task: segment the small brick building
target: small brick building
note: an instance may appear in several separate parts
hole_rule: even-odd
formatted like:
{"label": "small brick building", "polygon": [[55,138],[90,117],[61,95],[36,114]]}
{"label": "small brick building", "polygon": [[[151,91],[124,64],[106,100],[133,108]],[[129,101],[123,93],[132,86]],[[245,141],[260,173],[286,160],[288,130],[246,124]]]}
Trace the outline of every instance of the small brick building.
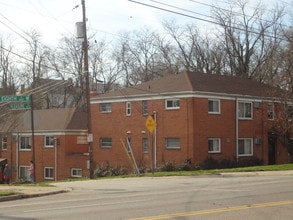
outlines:
{"label": "small brick building", "polygon": [[[131,87],[99,95],[91,98],[91,112],[93,136],[93,156],[96,167],[105,165],[127,167],[131,169],[135,166],[134,160],[138,167],[157,167],[168,162],[175,164],[182,164],[184,160],[189,159],[196,166],[211,158],[217,160],[224,159],[239,162],[249,159],[256,159],[265,164],[278,164],[291,162],[291,157],[286,147],[273,128],[278,119],[276,109],[282,109],[277,107],[280,103],[280,90],[251,80],[238,77],[225,76],[196,73],[187,71],[177,75],[170,75]],[[149,115],[155,122],[156,126],[151,134],[146,126],[146,120]]]}
{"label": "small brick building", "polygon": [[35,177],[37,182],[56,180],[62,180],[68,178],[89,176],[88,170],[89,158],[88,149],[86,115],[81,109],[73,108],[62,109],[63,108],[53,109],[34,110],[34,130],[31,129],[31,112],[29,111],[11,115],[11,118],[5,121],[2,121],[0,130],[1,142],[0,158],[12,168],[12,182],[24,181],[28,181],[28,171],[31,159],[35,164]]}

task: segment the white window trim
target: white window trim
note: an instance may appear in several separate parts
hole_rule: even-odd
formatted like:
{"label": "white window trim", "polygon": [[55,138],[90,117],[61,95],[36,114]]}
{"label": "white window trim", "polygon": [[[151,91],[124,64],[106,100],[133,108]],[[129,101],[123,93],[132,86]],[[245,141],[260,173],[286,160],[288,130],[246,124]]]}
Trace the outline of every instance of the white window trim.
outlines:
{"label": "white window trim", "polygon": [[[112,148],[113,144],[113,142],[112,138],[104,137],[103,137],[99,139],[99,144],[100,148],[104,149],[108,149]],[[102,145],[102,143],[105,143],[101,141],[103,140],[101,139],[111,139],[111,146]]]}
{"label": "white window trim", "polygon": [[[238,103],[238,110],[237,108],[238,113],[237,113],[238,115],[238,119],[245,120],[252,120],[253,118],[253,102],[249,101],[245,101],[239,100]],[[245,103],[243,104],[249,103],[250,104],[251,116],[252,117],[243,117],[239,116],[239,104],[241,103]]]}
{"label": "white window trim", "polygon": [[217,140],[219,144],[218,148],[219,146],[219,150],[218,151],[212,150],[213,151],[208,150],[208,153],[212,153],[210,154],[217,153],[221,153],[221,139],[219,138],[208,138],[208,141],[213,140],[211,141]]}
{"label": "white window trim", "polygon": [[126,116],[131,116],[131,103],[132,102],[128,101],[124,104],[126,104]]}
{"label": "white window trim", "polygon": [[[181,149],[180,142],[180,138],[174,138],[168,137],[170,138],[165,138],[165,148],[169,150],[180,150]],[[168,146],[167,143],[168,143],[168,139],[175,139],[179,141],[179,146],[173,147]]]}
{"label": "white window trim", "polygon": [[[78,168],[71,168],[71,177],[80,177],[78,178],[82,177],[82,169]],[[79,175],[75,175],[74,176],[73,171],[80,171],[81,174]]]}
{"label": "white window trim", "polygon": [[221,103],[219,99],[208,99],[208,103],[209,101],[218,102],[218,111],[209,111],[208,109],[208,113],[211,114],[221,114]]}
{"label": "white window trim", "polygon": [[[174,109],[180,109],[180,99],[173,98],[175,99],[166,99],[165,102],[165,109],[171,110]],[[168,107],[167,104],[169,101],[172,101],[174,105],[174,101],[178,101],[179,102],[179,106],[175,106],[173,105],[172,107]]]}
{"label": "white window trim", "polygon": [[270,102],[272,103],[268,103],[268,114],[269,112],[269,107],[272,106],[272,118],[269,118],[268,116],[268,120],[274,120],[275,116],[275,110],[274,103]]}
{"label": "white window trim", "polygon": [[[53,180],[54,178],[54,171],[55,173],[54,167],[44,167],[44,179]],[[53,176],[51,177],[46,177],[46,169],[52,169],[53,171]]]}
{"label": "white window trim", "polygon": [[[44,147],[47,148],[53,148],[54,147],[54,143],[55,139],[53,136],[45,135],[44,138]],[[53,138],[53,145],[47,145],[46,142],[46,138],[48,137]]]}
{"label": "white window trim", "polygon": [[254,142],[253,143],[253,138],[238,138],[238,142],[240,140],[250,140],[251,146],[251,154],[239,154],[239,143],[238,146],[237,152],[239,157],[252,156],[253,156],[253,152],[254,152],[253,146]]}
{"label": "white window trim", "polygon": [[[105,103],[100,103],[99,112],[102,113],[108,113],[112,112],[112,107],[112,103],[107,103],[109,102]],[[103,110],[101,106],[104,105],[108,106],[108,104],[111,108],[109,110],[108,108],[105,110]]]}
{"label": "white window trim", "polygon": [[[5,136],[1,138],[1,149],[4,151],[6,151],[8,146],[8,141],[6,136]],[[6,146],[4,149],[4,144]],[[6,139],[6,141],[3,140]]]}
{"label": "white window trim", "polygon": [[21,148],[21,138],[25,137],[23,138],[29,138],[29,144],[31,147],[31,136],[20,136],[19,139],[19,151],[31,151],[32,149],[32,147],[28,148],[23,149],[25,148]]}

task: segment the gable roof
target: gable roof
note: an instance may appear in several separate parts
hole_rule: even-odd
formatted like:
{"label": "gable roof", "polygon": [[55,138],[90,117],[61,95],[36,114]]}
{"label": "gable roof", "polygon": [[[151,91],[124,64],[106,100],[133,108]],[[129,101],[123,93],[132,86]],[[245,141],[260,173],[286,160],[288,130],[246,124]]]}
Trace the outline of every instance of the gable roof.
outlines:
{"label": "gable roof", "polygon": [[233,76],[228,76],[209,74],[192,72],[190,71],[185,71],[179,74],[166,76],[134,86],[111,92],[99,95],[90,100],[95,101],[99,100],[123,97],[140,96],[167,94],[194,93],[212,93],[215,95],[242,96],[265,97],[276,97],[276,94],[280,94],[281,90],[275,87],[257,82],[250,79]]}
{"label": "gable roof", "polygon": [[[59,108],[57,109],[48,109],[34,110],[34,128],[35,132],[41,132],[48,131],[46,132],[61,131],[86,130],[87,130],[87,113],[81,109],[77,108]],[[26,111],[12,116],[11,120],[7,120],[2,122],[1,121],[0,132],[31,132],[31,111]]]}

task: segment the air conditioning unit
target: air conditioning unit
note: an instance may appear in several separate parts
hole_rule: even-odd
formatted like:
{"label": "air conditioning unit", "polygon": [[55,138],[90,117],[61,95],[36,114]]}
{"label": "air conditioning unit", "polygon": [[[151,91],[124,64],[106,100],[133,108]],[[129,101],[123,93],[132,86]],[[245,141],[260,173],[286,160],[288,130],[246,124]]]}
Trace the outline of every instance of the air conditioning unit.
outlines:
{"label": "air conditioning unit", "polygon": [[255,138],[254,139],[254,144],[258,145],[262,144],[262,138],[257,137]]}
{"label": "air conditioning unit", "polygon": [[254,102],[254,107],[257,108],[261,108],[261,102],[256,102],[258,101]]}

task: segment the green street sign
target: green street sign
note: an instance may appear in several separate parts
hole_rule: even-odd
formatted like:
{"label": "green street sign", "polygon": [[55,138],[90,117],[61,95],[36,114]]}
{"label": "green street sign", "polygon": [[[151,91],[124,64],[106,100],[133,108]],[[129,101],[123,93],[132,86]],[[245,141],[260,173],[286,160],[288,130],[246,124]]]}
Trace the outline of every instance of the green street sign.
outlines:
{"label": "green street sign", "polygon": [[30,109],[31,107],[30,103],[10,103],[9,105],[9,109],[13,110],[17,110]]}
{"label": "green street sign", "polygon": [[19,102],[30,101],[30,96],[12,96],[8,95],[6,96],[0,96],[0,102]]}

